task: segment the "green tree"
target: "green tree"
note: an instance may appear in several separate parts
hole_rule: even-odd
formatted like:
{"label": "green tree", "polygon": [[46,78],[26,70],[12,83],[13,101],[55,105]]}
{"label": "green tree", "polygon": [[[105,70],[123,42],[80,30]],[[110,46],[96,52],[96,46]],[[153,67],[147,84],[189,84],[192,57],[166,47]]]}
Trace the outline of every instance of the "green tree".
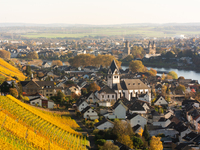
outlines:
{"label": "green tree", "polygon": [[184,90],[186,90],[184,85],[180,84],[176,87],[176,90],[180,90],[184,92],[186,91]]}
{"label": "green tree", "polygon": [[133,72],[143,72],[145,67],[144,66],[142,62],[143,61],[135,60],[136,61],[132,60],[129,65],[129,69]]}
{"label": "green tree", "polygon": [[57,93],[57,97],[58,101],[63,102],[65,98],[65,94],[59,90]]}
{"label": "green tree", "polygon": [[178,76],[176,72],[172,71],[171,71],[167,74],[171,76],[172,76],[173,79],[178,79]]}
{"label": "green tree", "polygon": [[144,140],[148,141],[150,137],[148,130],[147,131],[147,126],[145,124],[144,130],[142,136],[146,139]]}
{"label": "green tree", "polygon": [[137,149],[142,147],[143,146],[143,142],[139,137],[133,136],[133,138],[132,139],[134,148],[138,148]]}

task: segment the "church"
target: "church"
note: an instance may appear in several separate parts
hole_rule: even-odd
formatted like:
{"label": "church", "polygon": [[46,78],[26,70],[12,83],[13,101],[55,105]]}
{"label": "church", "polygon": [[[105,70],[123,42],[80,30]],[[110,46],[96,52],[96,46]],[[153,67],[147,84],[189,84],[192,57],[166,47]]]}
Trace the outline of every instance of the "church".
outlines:
{"label": "church", "polygon": [[151,88],[147,85],[143,83],[140,79],[126,79],[120,80],[120,72],[118,66],[117,66],[115,61],[113,60],[110,67],[108,71],[107,78],[107,84],[110,88],[114,90],[117,96],[117,99],[124,97],[130,101],[132,98],[142,96],[140,95],[144,95],[147,98],[144,100],[150,103],[151,103]]}

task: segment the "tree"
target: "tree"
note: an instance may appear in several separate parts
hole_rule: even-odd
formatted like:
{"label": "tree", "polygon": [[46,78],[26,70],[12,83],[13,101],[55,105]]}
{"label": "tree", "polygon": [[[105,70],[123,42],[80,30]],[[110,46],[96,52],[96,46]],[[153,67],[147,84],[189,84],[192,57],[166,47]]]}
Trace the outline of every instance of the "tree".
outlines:
{"label": "tree", "polygon": [[163,146],[161,140],[160,142],[161,137],[158,137],[152,136],[150,144],[150,146],[149,150],[163,150]]}
{"label": "tree", "polygon": [[94,82],[90,84],[88,88],[88,91],[92,91],[93,92],[97,90],[99,91],[100,89],[100,87]]}
{"label": "tree", "polygon": [[147,131],[147,126],[145,124],[144,130],[142,136],[146,139],[144,140],[148,141],[150,136],[148,130]]}
{"label": "tree", "polygon": [[162,82],[164,80],[165,80],[166,77],[164,73],[163,73],[161,77]]}
{"label": "tree", "polygon": [[31,73],[31,69],[29,65],[27,65],[26,68],[26,72],[27,76],[31,76],[32,72]]}
{"label": "tree", "polygon": [[58,60],[53,60],[51,66],[57,65],[58,66],[62,66],[63,65],[62,61]]}
{"label": "tree", "polygon": [[132,150],[133,148],[133,141],[131,140],[129,135],[127,135],[123,134],[119,139],[118,137],[118,141],[123,144],[131,148]]}
{"label": "tree", "polygon": [[151,68],[150,69],[149,71],[148,71],[151,76],[156,76],[157,75],[157,71],[155,69]]}
{"label": "tree", "polygon": [[18,92],[16,88],[11,88],[10,87],[9,92],[13,97],[17,98],[18,96]]}
{"label": "tree", "polygon": [[181,75],[178,79],[178,80],[182,79],[186,79],[182,76]]}
{"label": "tree", "polygon": [[27,54],[27,58],[30,59],[38,59],[39,58],[37,53],[34,51],[35,52],[30,52]]}
{"label": "tree", "polygon": [[167,74],[171,76],[172,76],[173,79],[178,79],[178,76],[176,72],[172,71],[171,71]]}
{"label": "tree", "polygon": [[134,135],[132,139],[134,148],[138,148],[137,149],[142,147],[143,145],[143,141],[139,138],[135,136]]}
{"label": "tree", "polygon": [[57,97],[58,101],[63,102],[65,97],[64,93],[59,90],[57,93]]}
{"label": "tree", "polygon": [[186,91],[184,90],[186,90],[184,85],[180,84],[176,87],[176,90],[180,90],[184,92]]}
{"label": "tree", "polygon": [[143,61],[135,60],[136,61],[132,60],[129,65],[130,70],[133,72],[142,72],[144,70],[144,66],[142,62]]}
{"label": "tree", "polygon": [[101,150],[120,150],[118,146],[114,145],[111,141],[106,141],[104,145]]}
{"label": "tree", "polygon": [[10,57],[10,52],[5,50],[0,50],[0,57],[3,58],[9,59]]}

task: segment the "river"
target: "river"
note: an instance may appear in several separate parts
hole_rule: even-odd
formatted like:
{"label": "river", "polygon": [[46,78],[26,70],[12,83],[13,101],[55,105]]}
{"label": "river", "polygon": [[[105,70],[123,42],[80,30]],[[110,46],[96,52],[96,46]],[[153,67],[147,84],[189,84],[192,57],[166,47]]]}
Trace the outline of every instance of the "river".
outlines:
{"label": "river", "polygon": [[[186,79],[198,80],[199,84],[200,82],[200,72],[187,70],[172,69],[170,68],[161,68],[151,67],[147,67],[148,69],[152,68],[158,71],[167,71],[165,72],[175,71],[177,73],[178,77],[182,76]],[[120,67],[124,70],[128,68],[128,66],[122,66]],[[156,75],[160,75],[162,74],[158,74]]]}

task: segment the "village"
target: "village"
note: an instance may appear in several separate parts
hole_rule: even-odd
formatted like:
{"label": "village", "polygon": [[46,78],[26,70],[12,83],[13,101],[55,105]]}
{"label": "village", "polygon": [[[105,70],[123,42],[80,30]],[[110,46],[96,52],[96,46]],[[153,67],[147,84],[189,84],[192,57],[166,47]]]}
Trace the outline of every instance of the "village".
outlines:
{"label": "village", "polygon": [[[150,137],[155,136],[161,137],[161,141],[165,149],[181,150],[187,148],[199,149],[200,141],[200,118],[199,85],[198,80],[187,79],[183,76],[178,77],[176,73],[157,75],[157,71],[153,69],[147,70],[144,65],[147,64],[159,61],[166,64],[177,64],[182,67],[195,69],[195,64],[191,58],[197,60],[198,54],[198,39],[191,39],[175,39],[180,43],[184,43],[182,47],[176,48],[172,46],[166,49],[166,44],[164,49],[165,54],[158,53],[162,44],[159,42],[147,42],[147,47],[141,44],[131,45],[127,40],[120,44],[116,42],[113,50],[111,41],[110,47],[102,49],[97,49],[97,45],[102,45],[91,41],[95,47],[89,47],[85,50],[71,49],[61,47],[53,48],[39,48],[35,49],[27,46],[18,46],[17,50],[14,46],[6,46],[6,41],[2,41],[2,49],[5,49],[2,55],[9,52],[11,59],[9,63],[18,66],[28,78],[24,81],[17,82],[14,80],[2,79],[0,87],[1,91],[1,95],[11,94],[10,89],[16,89],[18,97],[21,95],[22,101],[36,107],[57,111],[70,111],[73,118],[84,128],[83,133],[89,136],[94,149],[98,146],[103,146],[106,140],[110,140],[121,149],[134,149],[130,146],[116,141],[116,135],[112,135],[118,120],[126,127],[128,123],[131,128],[129,131],[134,133],[135,143],[133,143],[134,148],[144,149],[148,144]],[[122,70],[120,59],[124,65],[136,62],[133,66],[129,65],[129,69]],[[141,65],[136,63],[141,62],[145,63]],[[77,47],[77,42],[72,43]],[[173,52],[177,49],[177,55]],[[190,50],[187,49],[190,45]]]}

